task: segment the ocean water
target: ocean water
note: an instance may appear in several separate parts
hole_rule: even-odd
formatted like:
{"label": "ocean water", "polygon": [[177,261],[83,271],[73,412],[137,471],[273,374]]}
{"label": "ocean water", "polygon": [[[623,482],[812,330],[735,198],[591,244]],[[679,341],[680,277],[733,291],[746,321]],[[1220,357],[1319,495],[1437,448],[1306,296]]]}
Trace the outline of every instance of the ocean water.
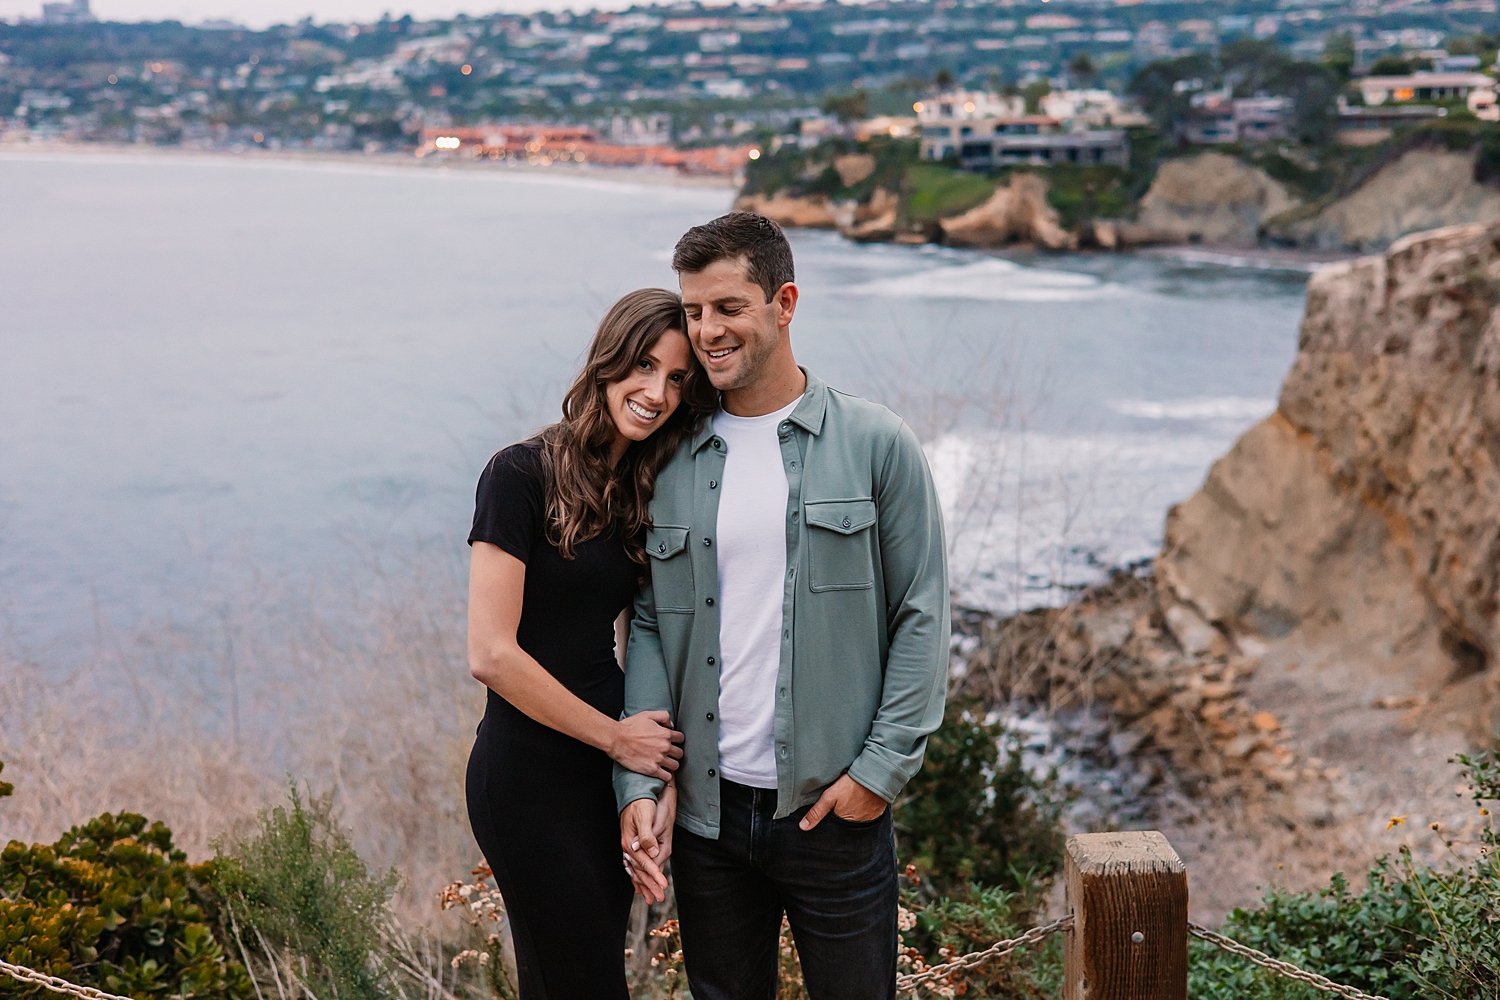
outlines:
{"label": "ocean water", "polygon": [[[160,156],[0,154],[0,649],[41,665],[84,670],[98,650],[167,628],[188,648],[246,608],[281,600],[326,606],[333,631],[377,576],[409,578],[425,600],[460,609],[474,479],[491,452],[550,420],[597,319],[618,294],[642,285],[674,286],[668,252],[683,229],[728,209],[729,191],[537,174]],[[828,233],[792,232],[802,297],[792,331],[798,359],[833,384],[889,403],[923,435],[945,502],[959,598],[1002,611],[1056,600],[1114,564],[1150,557],[1167,507],[1189,495],[1236,437],[1269,412],[1294,353],[1306,274],[1136,256],[1005,259],[966,250],[851,245]]]}

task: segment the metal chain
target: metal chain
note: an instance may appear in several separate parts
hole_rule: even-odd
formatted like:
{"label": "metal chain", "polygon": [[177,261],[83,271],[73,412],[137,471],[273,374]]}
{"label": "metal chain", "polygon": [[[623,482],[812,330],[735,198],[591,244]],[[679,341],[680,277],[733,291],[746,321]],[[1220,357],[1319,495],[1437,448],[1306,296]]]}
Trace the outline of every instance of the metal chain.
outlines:
{"label": "metal chain", "polygon": [[0,960],[0,971],[24,982],[29,982],[58,993],[68,994],[89,1000],[132,1000],[130,998],[104,992],[91,987],[79,986],[58,978]]}
{"label": "metal chain", "polygon": [[1215,945],[1228,952],[1245,958],[1254,963],[1288,978],[1307,983],[1317,989],[1344,997],[1348,1000],[1388,1000],[1381,996],[1368,994],[1349,986],[1338,984],[1320,975],[1303,970],[1289,963],[1275,959],[1229,938],[1190,922],[1188,926],[1190,934]]}
{"label": "metal chain", "polygon": [[931,967],[919,973],[907,974],[897,977],[897,988],[898,992],[915,992],[917,988],[934,981],[946,978],[956,972],[969,970],[989,960],[1005,956],[1022,947],[1038,943],[1054,932],[1070,928],[1073,923],[1073,914],[1068,914],[1048,924],[1032,928],[1016,938],[999,941],[983,951],[972,953],[943,964]]}

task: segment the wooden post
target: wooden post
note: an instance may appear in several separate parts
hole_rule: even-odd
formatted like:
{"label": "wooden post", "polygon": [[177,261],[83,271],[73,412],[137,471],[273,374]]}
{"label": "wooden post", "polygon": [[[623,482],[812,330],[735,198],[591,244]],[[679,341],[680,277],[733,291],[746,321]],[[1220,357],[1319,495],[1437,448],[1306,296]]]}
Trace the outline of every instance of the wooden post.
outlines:
{"label": "wooden post", "polygon": [[1187,880],[1185,867],[1162,833],[1150,831],[1083,834],[1067,839],[1065,870],[1067,900],[1074,919],[1072,932],[1066,936],[1064,1000],[1187,1000]]}

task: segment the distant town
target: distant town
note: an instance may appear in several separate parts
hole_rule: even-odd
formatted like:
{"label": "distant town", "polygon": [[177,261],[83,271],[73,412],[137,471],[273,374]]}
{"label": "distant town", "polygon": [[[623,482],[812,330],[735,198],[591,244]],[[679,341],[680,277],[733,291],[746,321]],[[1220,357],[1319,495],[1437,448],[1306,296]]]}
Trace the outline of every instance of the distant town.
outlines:
{"label": "distant town", "polygon": [[722,6],[690,2],[581,13],[507,13],[421,22],[407,16],[356,24],[302,22],[255,31],[227,22],[110,23],[96,20],[87,0],[41,3],[36,17],[0,24],[0,148],[35,143],[99,143],[229,150],[262,148],[651,167],[728,175],[777,147],[880,135],[914,140],[922,157],[976,171],[1059,162],[1127,166],[1133,129],[1153,129],[1179,144],[1207,145],[1273,141],[1371,143],[1414,121],[1456,114],[1493,122],[1497,0],[881,0],[867,3],[809,2]]}

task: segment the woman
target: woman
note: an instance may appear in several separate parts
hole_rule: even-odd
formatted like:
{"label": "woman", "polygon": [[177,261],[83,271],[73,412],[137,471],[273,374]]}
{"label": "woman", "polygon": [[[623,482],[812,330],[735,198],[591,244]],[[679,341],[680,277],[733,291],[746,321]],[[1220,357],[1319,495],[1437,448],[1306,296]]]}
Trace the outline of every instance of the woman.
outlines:
{"label": "woman", "polygon": [[472,533],[468,647],[471,674],[490,689],[468,768],[467,795],[471,826],[502,893],[514,938],[521,1000],[610,1000],[628,997],[623,968],[624,935],[633,888],[621,864],[618,821],[611,781],[612,763],[666,779],[677,766],[681,739],[664,711],[621,718],[624,678],[615,658],[615,622],[631,604],[646,562],[643,540],[656,473],[713,404],[712,388],[691,354],[679,296],[661,289],[630,292],[601,321],[582,369],[563,400],[563,420],[494,456],[479,480]]}

